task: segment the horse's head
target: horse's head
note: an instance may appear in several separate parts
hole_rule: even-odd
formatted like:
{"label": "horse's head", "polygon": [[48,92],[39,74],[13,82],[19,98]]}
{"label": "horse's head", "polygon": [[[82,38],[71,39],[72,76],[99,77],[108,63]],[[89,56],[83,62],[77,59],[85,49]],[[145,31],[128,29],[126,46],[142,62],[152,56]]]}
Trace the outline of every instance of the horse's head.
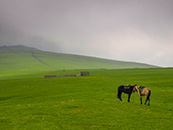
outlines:
{"label": "horse's head", "polygon": [[139,86],[135,85],[133,87],[133,92],[137,91],[137,89],[135,89]]}

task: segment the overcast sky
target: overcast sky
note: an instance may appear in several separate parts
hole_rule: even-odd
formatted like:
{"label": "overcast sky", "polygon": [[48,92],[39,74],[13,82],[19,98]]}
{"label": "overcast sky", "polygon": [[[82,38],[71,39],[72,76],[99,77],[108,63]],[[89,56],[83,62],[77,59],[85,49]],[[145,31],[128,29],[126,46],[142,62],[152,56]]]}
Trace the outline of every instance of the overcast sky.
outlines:
{"label": "overcast sky", "polygon": [[75,54],[78,54],[92,56],[106,58],[118,60],[139,62],[168,67],[173,67],[173,0],[0,0],[0,45],[26,45],[31,47],[35,47],[42,50]]}

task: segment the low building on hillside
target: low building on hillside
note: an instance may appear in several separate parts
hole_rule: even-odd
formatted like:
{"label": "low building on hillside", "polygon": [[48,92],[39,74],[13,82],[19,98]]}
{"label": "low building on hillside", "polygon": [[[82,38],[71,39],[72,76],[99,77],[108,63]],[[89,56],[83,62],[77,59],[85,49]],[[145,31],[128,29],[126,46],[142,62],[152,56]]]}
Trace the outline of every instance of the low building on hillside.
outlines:
{"label": "low building on hillside", "polygon": [[56,75],[45,75],[44,78],[51,78],[58,77]]}
{"label": "low building on hillside", "polygon": [[88,72],[80,72],[80,74],[78,75],[83,76],[90,76],[90,73]]}
{"label": "low building on hillside", "polygon": [[79,75],[73,74],[60,76],[52,75],[45,75],[44,78],[49,78],[62,77],[73,77],[86,76],[90,76],[90,73],[88,72],[80,72]]}
{"label": "low building on hillside", "polygon": [[78,77],[80,75],[63,75],[65,76],[60,76],[63,77]]}

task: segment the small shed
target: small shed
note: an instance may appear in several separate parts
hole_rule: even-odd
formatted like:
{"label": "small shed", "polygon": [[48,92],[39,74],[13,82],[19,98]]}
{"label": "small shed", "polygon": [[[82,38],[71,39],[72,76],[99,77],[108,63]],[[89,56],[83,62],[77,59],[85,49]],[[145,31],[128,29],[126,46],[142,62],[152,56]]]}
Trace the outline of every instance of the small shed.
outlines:
{"label": "small shed", "polygon": [[78,77],[78,75],[74,75],[76,74],[72,75],[65,75],[61,77]]}
{"label": "small shed", "polygon": [[46,75],[43,77],[48,78],[53,78],[58,76],[55,75]]}
{"label": "small shed", "polygon": [[90,73],[88,72],[80,72],[80,74],[78,75],[83,76],[90,76]]}

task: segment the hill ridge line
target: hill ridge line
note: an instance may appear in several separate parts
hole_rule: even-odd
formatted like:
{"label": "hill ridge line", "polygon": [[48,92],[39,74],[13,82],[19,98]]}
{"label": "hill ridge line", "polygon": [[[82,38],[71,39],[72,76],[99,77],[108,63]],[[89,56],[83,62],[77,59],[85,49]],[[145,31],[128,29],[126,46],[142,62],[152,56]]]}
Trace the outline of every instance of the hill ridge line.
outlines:
{"label": "hill ridge line", "polygon": [[[32,51],[32,57],[36,59],[37,61],[46,66],[51,68],[55,68],[56,67],[53,67],[50,65],[39,59],[34,53],[34,51]],[[56,69],[57,69],[58,68],[56,68]]]}

